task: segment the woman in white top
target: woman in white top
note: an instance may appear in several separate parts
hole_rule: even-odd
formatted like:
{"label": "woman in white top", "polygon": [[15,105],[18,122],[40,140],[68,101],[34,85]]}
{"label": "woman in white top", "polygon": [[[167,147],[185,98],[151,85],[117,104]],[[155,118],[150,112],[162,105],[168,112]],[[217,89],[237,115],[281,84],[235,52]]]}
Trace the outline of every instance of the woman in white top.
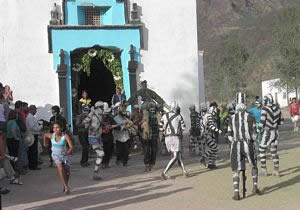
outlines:
{"label": "woman in white top", "polygon": [[[47,147],[48,145],[48,141],[51,140],[52,145],[51,150],[52,148],[52,157],[54,162],[55,162],[58,173],[64,188],[64,193],[69,195],[70,191],[68,184],[69,179],[70,175],[70,170],[71,156],[73,149],[73,145],[71,139],[69,135],[65,133],[62,133],[62,127],[59,122],[55,122],[53,125],[53,135],[52,133],[48,133],[44,135],[44,146]],[[67,147],[68,144],[68,149]]]}
{"label": "woman in white top", "polygon": [[7,119],[9,110],[9,105],[5,102],[3,94],[5,89],[0,87],[0,138],[3,139],[5,138],[6,128]]}

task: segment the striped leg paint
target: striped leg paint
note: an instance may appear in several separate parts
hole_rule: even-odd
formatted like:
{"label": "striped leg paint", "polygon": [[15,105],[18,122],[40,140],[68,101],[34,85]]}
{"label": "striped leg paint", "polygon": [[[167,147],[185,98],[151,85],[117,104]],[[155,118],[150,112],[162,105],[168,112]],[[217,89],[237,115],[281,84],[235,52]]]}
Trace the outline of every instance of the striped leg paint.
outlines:
{"label": "striped leg paint", "polygon": [[239,181],[240,183],[239,173],[241,172],[237,171],[233,171],[233,183],[234,193],[233,200],[240,200],[239,189]]}
{"label": "striped leg paint", "polygon": [[198,138],[194,136],[192,136],[191,135],[189,144],[190,152],[191,154],[195,153],[197,143],[196,139]]}
{"label": "striped leg paint", "polygon": [[252,167],[252,172],[253,186],[257,186],[258,180],[258,171],[257,167]]}
{"label": "striped leg paint", "polygon": [[262,193],[258,188],[258,183],[257,185],[258,181],[258,170],[256,166],[254,167],[252,167],[252,171],[253,187],[252,192],[257,195],[261,195]]}
{"label": "striped leg paint", "polygon": [[197,139],[199,151],[199,155],[201,155],[205,153],[205,142],[203,138],[199,136]]}
{"label": "striped leg paint", "polygon": [[[277,152],[278,152],[278,135],[276,135],[276,140],[271,143],[270,149],[272,157],[272,158],[274,165],[274,170],[273,175],[276,176],[280,176],[279,167],[279,156]],[[278,133],[278,132],[279,131],[275,132]]]}
{"label": "striped leg paint", "polygon": [[239,192],[239,184],[240,180],[239,173],[241,172],[237,171],[233,171],[233,184],[234,192]]}
{"label": "striped leg paint", "polygon": [[209,159],[208,166],[209,168],[209,165],[213,165],[211,166],[215,167],[216,156],[218,151],[218,149],[215,139],[214,139],[210,136],[208,136],[207,140],[206,144],[207,143],[208,150],[204,155],[204,157]]}
{"label": "striped leg paint", "polygon": [[268,143],[270,140],[271,134],[270,136],[270,131],[265,131],[263,134],[262,140],[260,145],[259,148],[259,155],[261,163],[262,173],[262,175],[267,176],[266,158],[266,151],[268,144]]}

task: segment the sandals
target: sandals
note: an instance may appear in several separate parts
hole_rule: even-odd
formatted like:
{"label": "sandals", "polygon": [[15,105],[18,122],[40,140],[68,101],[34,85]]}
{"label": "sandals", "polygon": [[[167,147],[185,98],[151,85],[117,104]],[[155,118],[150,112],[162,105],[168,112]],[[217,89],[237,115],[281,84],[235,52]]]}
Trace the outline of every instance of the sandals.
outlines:
{"label": "sandals", "polygon": [[64,193],[65,195],[70,194],[70,189],[69,188],[65,188],[64,186]]}
{"label": "sandals", "polygon": [[184,172],[184,174],[183,174],[185,178],[189,178],[191,176],[189,172]]}
{"label": "sandals", "polygon": [[103,179],[99,176],[99,175],[95,173],[93,176],[93,180],[98,181]]}
{"label": "sandals", "polygon": [[9,160],[13,162],[17,162],[18,161],[18,157],[8,156],[10,155],[5,155],[5,157]]}
{"label": "sandals", "polygon": [[19,180],[15,178],[10,180],[10,184],[19,185],[24,185],[22,184],[24,183]]}
{"label": "sandals", "polygon": [[161,173],[161,177],[164,181],[165,180],[171,179],[172,178],[164,173]]}
{"label": "sandals", "polygon": [[205,168],[207,166],[206,161],[204,157],[201,157],[200,160],[200,164],[204,166]]}

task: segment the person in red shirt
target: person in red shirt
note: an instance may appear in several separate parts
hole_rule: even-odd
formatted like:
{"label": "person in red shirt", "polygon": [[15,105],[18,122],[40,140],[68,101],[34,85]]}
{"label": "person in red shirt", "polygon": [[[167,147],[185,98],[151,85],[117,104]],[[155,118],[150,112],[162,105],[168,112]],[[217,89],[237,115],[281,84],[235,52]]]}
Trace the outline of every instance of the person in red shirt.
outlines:
{"label": "person in red shirt", "polygon": [[28,103],[24,102],[22,102],[22,106],[21,111],[22,109],[21,113],[22,119],[25,123],[26,119],[28,112]]}
{"label": "person in red shirt", "polygon": [[294,98],[293,97],[292,102],[289,106],[290,115],[292,120],[294,124],[294,131],[298,131],[298,126],[299,114],[300,104],[297,103],[296,98]]}

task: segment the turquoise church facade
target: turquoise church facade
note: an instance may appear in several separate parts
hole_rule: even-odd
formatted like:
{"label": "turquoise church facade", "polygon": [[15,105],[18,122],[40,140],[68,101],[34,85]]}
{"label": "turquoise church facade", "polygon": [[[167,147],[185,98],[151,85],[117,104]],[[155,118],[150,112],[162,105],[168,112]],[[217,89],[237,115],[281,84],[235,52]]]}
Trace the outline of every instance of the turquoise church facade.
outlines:
{"label": "turquoise church facade", "polygon": [[[49,53],[53,54],[54,69],[58,70],[57,68],[61,63],[60,53],[62,49],[65,55],[63,61],[66,67],[66,91],[66,104],[66,109],[68,121],[72,126],[72,97],[71,74],[71,52],[79,48],[88,48],[97,45],[104,47],[113,47],[122,50],[121,59],[124,89],[126,96],[130,97],[132,90],[128,68],[129,62],[132,61],[132,57],[129,53],[132,49],[133,46],[135,50],[134,59],[137,63],[140,60],[138,52],[142,46],[142,26],[139,24],[134,24],[130,23],[128,14],[129,14],[126,0],[64,0],[62,6],[63,20],[61,25],[48,25],[48,35]],[[97,9],[100,13],[100,23],[97,25],[86,25],[86,11],[91,9]]]}

